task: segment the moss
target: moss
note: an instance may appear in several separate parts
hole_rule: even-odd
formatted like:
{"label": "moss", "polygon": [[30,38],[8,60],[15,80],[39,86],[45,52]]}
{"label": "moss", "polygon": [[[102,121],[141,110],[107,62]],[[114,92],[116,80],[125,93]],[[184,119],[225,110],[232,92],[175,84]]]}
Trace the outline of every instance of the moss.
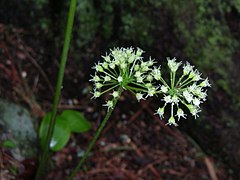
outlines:
{"label": "moss", "polygon": [[182,38],[185,44],[184,51],[185,56],[190,58],[193,63],[205,74],[210,76],[212,81],[213,87],[215,91],[220,88],[230,95],[234,94],[233,88],[231,81],[231,73],[234,69],[234,65],[232,61],[233,54],[238,46],[239,43],[235,40],[230,31],[226,22],[224,14],[227,10],[229,5],[215,1],[205,0],[200,0],[191,2],[187,1],[168,1],[166,5],[168,7],[169,11],[173,13],[174,18],[176,27],[176,32],[181,40]]}
{"label": "moss", "polygon": [[77,28],[75,25],[75,32],[77,32],[77,39],[76,41],[78,46],[81,47],[91,41],[95,36],[97,32],[97,29],[99,25],[99,18],[97,13],[93,5],[93,1],[89,0],[84,0],[79,2],[77,7],[76,8],[77,15],[76,19],[78,20],[78,24]]}
{"label": "moss", "polygon": [[77,22],[79,23],[79,27],[74,31],[78,33],[77,38],[79,48],[86,45],[86,44],[94,42],[96,38],[100,38],[105,42],[112,44],[125,43],[138,44],[138,46],[145,47],[150,46],[153,40],[153,38],[150,32],[153,28],[151,16],[151,7],[159,7],[161,3],[147,0],[140,4],[134,1],[101,0],[93,0],[89,1],[85,0],[78,4],[77,13]]}

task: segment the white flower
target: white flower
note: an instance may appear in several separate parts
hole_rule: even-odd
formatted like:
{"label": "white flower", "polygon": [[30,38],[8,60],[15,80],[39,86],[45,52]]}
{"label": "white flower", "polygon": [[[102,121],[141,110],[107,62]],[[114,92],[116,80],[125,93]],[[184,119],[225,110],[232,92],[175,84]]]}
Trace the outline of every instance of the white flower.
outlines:
{"label": "white flower", "polygon": [[143,62],[143,60],[140,65],[141,68],[148,67],[147,64],[147,62]]}
{"label": "white flower", "polygon": [[188,91],[191,93],[195,92],[194,91],[197,87],[196,83],[193,83],[193,84],[187,87]]}
{"label": "white flower", "polygon": [[93,97],[96,98],[100,97],[101,95],[102,94],[98,91],[96,91],[93,93]]}
{"label": "white flower", "polygon": [[163,117],[164,113],[164,109],[165,107],[160,108],[160,106],[155,114],[157,114],[161,117],[159,118],[165,118]]}
{"label": "white flower", "polygon": [[134,76],[137,77],[135,78],[141,77],[142,73],[139,71],[137,71]]}
{"label": "white flower", "polygon": [[191,104],[188,104],[187,106],[190,112],[195,118],[195,120],[197,116],[198,118],[198,114],[196,113],[200,112],[200,109],[199,109],[195,106]]}
{"label": "white flower", "polygon": [[144,101],[143,94],[142,93],[136,93],[136,98],[139,102],[142,98]]}
{"label": "white flower", "polygon": [[146,83],[145,85],[148,89],[153,87],[153,84],[151,83]]}
{"label": "white flower", "polygon": [[189,78],[192,78],[193,81],[198,81],[202,79],[201,76],[201,75],[198,70],[194,70],[196,71],[191,71],[189,75]]}
{"label": "white flower", "polygon": [[110,77],[106,75],[104,78],[104,82],[110,81],[112,79]]}
{"label": "white flower", "polygon": [[176,63],[178,62],[176,62],[176,58],[170,59],[171,58],[167,58],[168,64],[169,69],[173,72],[176,72],[179,67],[181,64],[181,62]]}
{"label": "white flower", "polygon": [[211,83],[210,85],[208,78],[207,78],[198,85],[201,87],[211,87]]}
{"label": "white flower", "polygon": [[137,82],[139,83],[143,83],[143,77],[137,77]]}
{"label": "white flower", "polygon": [[189,104],[193,99],[193,95],[186,90],[184,92],[183,90],[183,95],[184,97],[187,101]]}
{"label": "white flower", "polygon": [[198,96],[198,95],[202,93],[202,88],[198,86],[192,91],[193,94]]}
{"label": "white flower", "polygon": [[105,56],[102,56],[106,62],[111,62],[110,56],[106,55],[108,56],[103,57]]}
{"label": "white flower", "polygon": [[156,91],[155,87],[150,87],[152,88],[148,88],[148,92],[147,92],[149,97],[152,97],[155,93],[156,95]]}
{"label": "white flower", "polygon": [[165,125],[171,125],[178,126],[178,125],[175,121],[175,119],[172,115],[169,119],[167,124]]}
{"label": "white flower", "polygon": [[128,59],[128,63],[133,63],[135,59],[135,56],[130,56]]}
{"label": "white flower", "polygon": [[133,53],[133,48],[131,47],[127,49],[126,52],[126,53],[128,56],[131,55],[132,51]]}
{"label": "white flower", "polygon": [[149,70],[149,68],[146,62],[145,62],[141,64],[141,71],[144,72]]}
{"label": "white flower", "polygon": [[104,84],[98,83],[95,84],[96,88],[96,89],[100,89],[103,85]]}
{"label": "white flower", "polygon": [[198,98],[199,98],[204,101],[206,100],[207,94],[206,92],[201,92],[197,94]]}
{"label": "white flower", "polygon": [[[136,71],[137,72],[140,68],[138,64],[137,63],[134,67],[134,71]],[[136,76],[135,75],[135,77],[136,77]]]}
{"label": "white flower", "polygon": [[119,97],[119,92],[117,91],[113,91],[112,96],[115,98]]}
{"label": "white flower", "polygon": [[177,104],[178,104],[179,100],[177,95],[175,93],[172,97],[172,103]]}
{"label": "white flower", "polygon": [[145,72],[149,70],[150,69],[146,66],[145,66],[143,67],[142,67],[141,71]]}
{"label": "white flower", "polygon": [[137,48],[136,55],[136,57],[140,58],[143,52],[143,50],[139,48]]}
{"label": "white flower", "polygon": [[101,81],[101,80],[99,76],[95,75],[94,77],[93,75],[93,79],[92,77],[91,81],[96,82]]}
{"label": "white flower", "polygon": [[165,95],[163,100],[167,103],[172,103],[172,100],[170,95],[166,96]]}
{"label": "white flower", "polygon": [[109,64],[109,66],[111,69],[115,69],[116,66],[114,62],[113,62]]}
{"label": "white flower", "polygon": [[189,62],[185,62],[187,63],[183,66],[183,75],[188,75],[192,70],[193,72],[193,66],[191,66]]}
{"label": "white flower", "polygon": [[195,95],[200,99],[204,101],[205,101],[206,97],[207,97],[207,93],[205,91],[204,93],[201,87],[197,87],[193,92],[194,96]]}
{"label": "white flower", "polygon": [[121,65],[120,63],[120,66],[124,71],[127,66],[127,64],[126,63],[122,63]]}
{"label": "white flower", "polygon": [[98,63],[95,67],[96,71],[101,72],[103,72],[104,71],[101,65],[99,64]]}
{"label": "white flower", "polygon": [[161,73],[160,68],[153,67],[155,68],[152,70],[152,74],[153,76],[156,80],[160,80],[161,78]]}
{"label": "white flower", "polygon": [[147,80],[151,82],[153,80],[153,76],[149,74],[148,74],[146,78]]}
{"label": "white flower", "polygon": [[114,59],[116,60],[114,61],[117,66],[118,64],[118,67],[121,63],[119,57],[115,57]]}
{"label": "white flower", "polygon": [[107,103],[102,106],[106,106],[108,109],[108,111],[113,108],[113,100],[109,100],[106,102]]}
{"label": "white flower", "polygon": [[120,75],[117,79],[117,80],[120,84],[123,80],[123,79]]}
{"label": "white flower", "polygon": [[109,63],[105,62],[103,64],[102,62],[102,66],[104,69],[108,69],[108,64]]}
{"label": "white flower", "polygon": [[180,108],[178,108],[176,116],[178,117],[178,122],[181,117],[182,117],[186,119],[186,114],[184,114],[184,111]]}
{"label": "white flower", "polygon": [[151,56],[148,62],[147,60],[147,65],[148,67],[153,65],[155,63],[154,60],[151,59]]}
{"label": "white flower", "polygon": [[162,85],[160,90],[164,93],[167,93],[168,92],[168,88],[166,86]]}
{"label": "white flower", "polygon": [[198,107],[199,107],[199,106],[201,102],[198,98],[195,97],[193,100],[193,104]]}

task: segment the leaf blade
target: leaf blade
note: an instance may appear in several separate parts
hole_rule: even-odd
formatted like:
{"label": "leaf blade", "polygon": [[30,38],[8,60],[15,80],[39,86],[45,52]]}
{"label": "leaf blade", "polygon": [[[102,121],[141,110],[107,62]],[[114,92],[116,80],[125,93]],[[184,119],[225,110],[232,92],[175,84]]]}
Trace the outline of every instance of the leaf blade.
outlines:
{"label": "leaf blade", "polygon": [[64,110],[60,116],[63,119],[68,123],[68,126],[70,131],[75,133],[79,133],[88,131],[91,127],[91,123],[85,118],[83,114],[77,111],[71,110]]}
{"label": "leaf blade", "polygon": [[[64,121],[61,117],[57,116],[55,125],[53,135],[50,142],[50,149],[53,151],[58,151],[62,149],[67,143],[69,141],[70,135],[71,134],[68,125],[68,123]],[[51,113],[47,113],[44,117],[41,123],[39,130],[39,135],[41,146],[43,147],[44,143],[45,144],[47,133],[49,127],[49,123],[51,118]]]}

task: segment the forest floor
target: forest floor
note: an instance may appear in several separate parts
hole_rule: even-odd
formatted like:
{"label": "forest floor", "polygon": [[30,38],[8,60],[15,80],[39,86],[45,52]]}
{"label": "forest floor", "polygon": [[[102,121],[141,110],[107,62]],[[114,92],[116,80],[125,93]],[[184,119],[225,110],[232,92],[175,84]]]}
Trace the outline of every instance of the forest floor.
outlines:
{"label": "forest floor", "polygon": [[[87,161],[80,172],[76,175],[76,179],[123,179],[161,179],[202,180],[233,179],[228,166],[220,159],[205,153],[191,137],[186,133],[175,127],[166,126],[164,121],[160,120],[158,116],[153,115],[156,103],[153,98],[139,104],[134,102],[134,97],[127,93],[125,93],[113,113],[101,136]],[[53,52],[47,41],[38,41],[39,34],[30,32],[24,29],[9,27],[0,23],[0,96],[8,100],[22,105],[28,108],[33,116],[38,120],[35,124],[39,124],[40,120],[46,112],[51,110],[51,105],[53,98],[53,92],[56,81],[58,66],[58,57],[54,57],[57,51]],[[87,118],[93,125],[91,131],[81,134],[73,134],[67,146],[62,150],[52,155],[52,163],[47,175],[48,179],[67,179],[67,177],[80,159],[81,155],[93,136],[100,122],[104,116],[106,109],[102,107],[103,100],[93,101],[90,94],[91,86],[88,80],[91,73],[91,68],[90,64],[81,64],[82,62],[72,60],[70,53],[63,86],[61,101],[59,105],[59,110],[68,109],[74,109],[83,112]],[[37,157],[33,157],[20,162],[13,158],[7,149],[1,148],[1,152],[2,161],[0,163],[5,179],[32,179],[36,171]],[[12,167],[16,167],[16,171],[11,171]],[[215,146],[215,144],[208,144],[208,146]],[[94,51],[94,48],[88,51]]]}

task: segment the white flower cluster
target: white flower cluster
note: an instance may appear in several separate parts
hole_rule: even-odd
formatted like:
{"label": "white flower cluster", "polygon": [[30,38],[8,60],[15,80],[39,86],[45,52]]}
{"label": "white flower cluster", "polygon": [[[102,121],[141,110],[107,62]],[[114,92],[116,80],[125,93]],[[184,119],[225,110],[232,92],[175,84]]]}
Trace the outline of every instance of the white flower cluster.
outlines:
{"label": "white flower cluster", "polygon": [[[133,93],[138,101],[157,95],[161,97],[164,105],[158,108],[155,114],[158,114],[162,118],[164,117],[166,108],[169,105],[171,109],[170,117],[167,124],[178,126],[175,119],[186,118],[186,114],[183,109],[188,109],[191,114],[196,118],[201,110],[200,109],[200,104],[206,100],[207,95],[206,88],[211,86],[207,78],[203,80],[198,70],[194,69],[194,67],[187,62],[183,66],[181,62],[177,62],[175,57],[174,59],[167,58],[167,63],[170,73],[170,80],[165,80],[162,76],[160,67],[152,66],[156,63],[151,58],[147,61],[144,61],[142,56],[143,52],[140,48],[135,49],[133,48],[113,48],[110,53],[103,57],[103,62],[99,62],[92,68],[96,70],[95,74],[90,81],[94,82],[93,94],[93,98],[97,98],[105,93],[110,92],[111,98],[104,104],[109,110],[114,108],[115,103],[120,96],[123,90],[127,90]],[[182,66],[182,75],[177,79],[178,69]]]}
{"label": "white flower cluster", "polygon": [[120,96],[121,92],[119,92],[119,88],[126,90],[128,90],[133,93],[136,97],[138,101],[145,98],[149,96],[153,96],[157,92],[157,88],[151,83],[154,78],[151,72],[154,62],[151,58],[147,61],[143,61],[142,55],[143,51],[139,48],[135,50],[132,48],[114,48],[110,53],[103,57],[103,62],[98,62],[93,68],[96,70],[95,74],[90,81],[94,82],[95,85],[93,94],[93,98],[98,98],[103,94],[110,91],[113,98],[110,100],[108,100],[104,106],[108,106],[108,109],[113,108],[114,100]]}
{"label": "white flower cluster", "polygon": [[205,88],[211,87],[207,77],[204,81],[198,71],[199,70],[194,70],[194,66],[190,65],[187,61],[183,67],[182,76],[178,79],[176,79],[176,73],[178,69],[182,63],[180,62],[176,62],[175,58],[171,59],[167,58],[168,66],[170,70],[170,81],[168,85],[166,82],[161,76],[157,77],[153,77],[162,84],[159,89],[159,93],[163,95],[163,99],[164,103],[163,107],[158,107],[156,114],[163,118],[165,112],[165,108],[169,103],[171,106],[171,115],[169,119],[167,124],[178,126],[175,120],[175,116],[177,116],[178,120],[182,117],[182,118],[186,118],[186,115],[181,107],[183,105],[187,107],[192,115],[196,118],[201,110],[200,109],[200,104],[205,101],[207,96]]}

